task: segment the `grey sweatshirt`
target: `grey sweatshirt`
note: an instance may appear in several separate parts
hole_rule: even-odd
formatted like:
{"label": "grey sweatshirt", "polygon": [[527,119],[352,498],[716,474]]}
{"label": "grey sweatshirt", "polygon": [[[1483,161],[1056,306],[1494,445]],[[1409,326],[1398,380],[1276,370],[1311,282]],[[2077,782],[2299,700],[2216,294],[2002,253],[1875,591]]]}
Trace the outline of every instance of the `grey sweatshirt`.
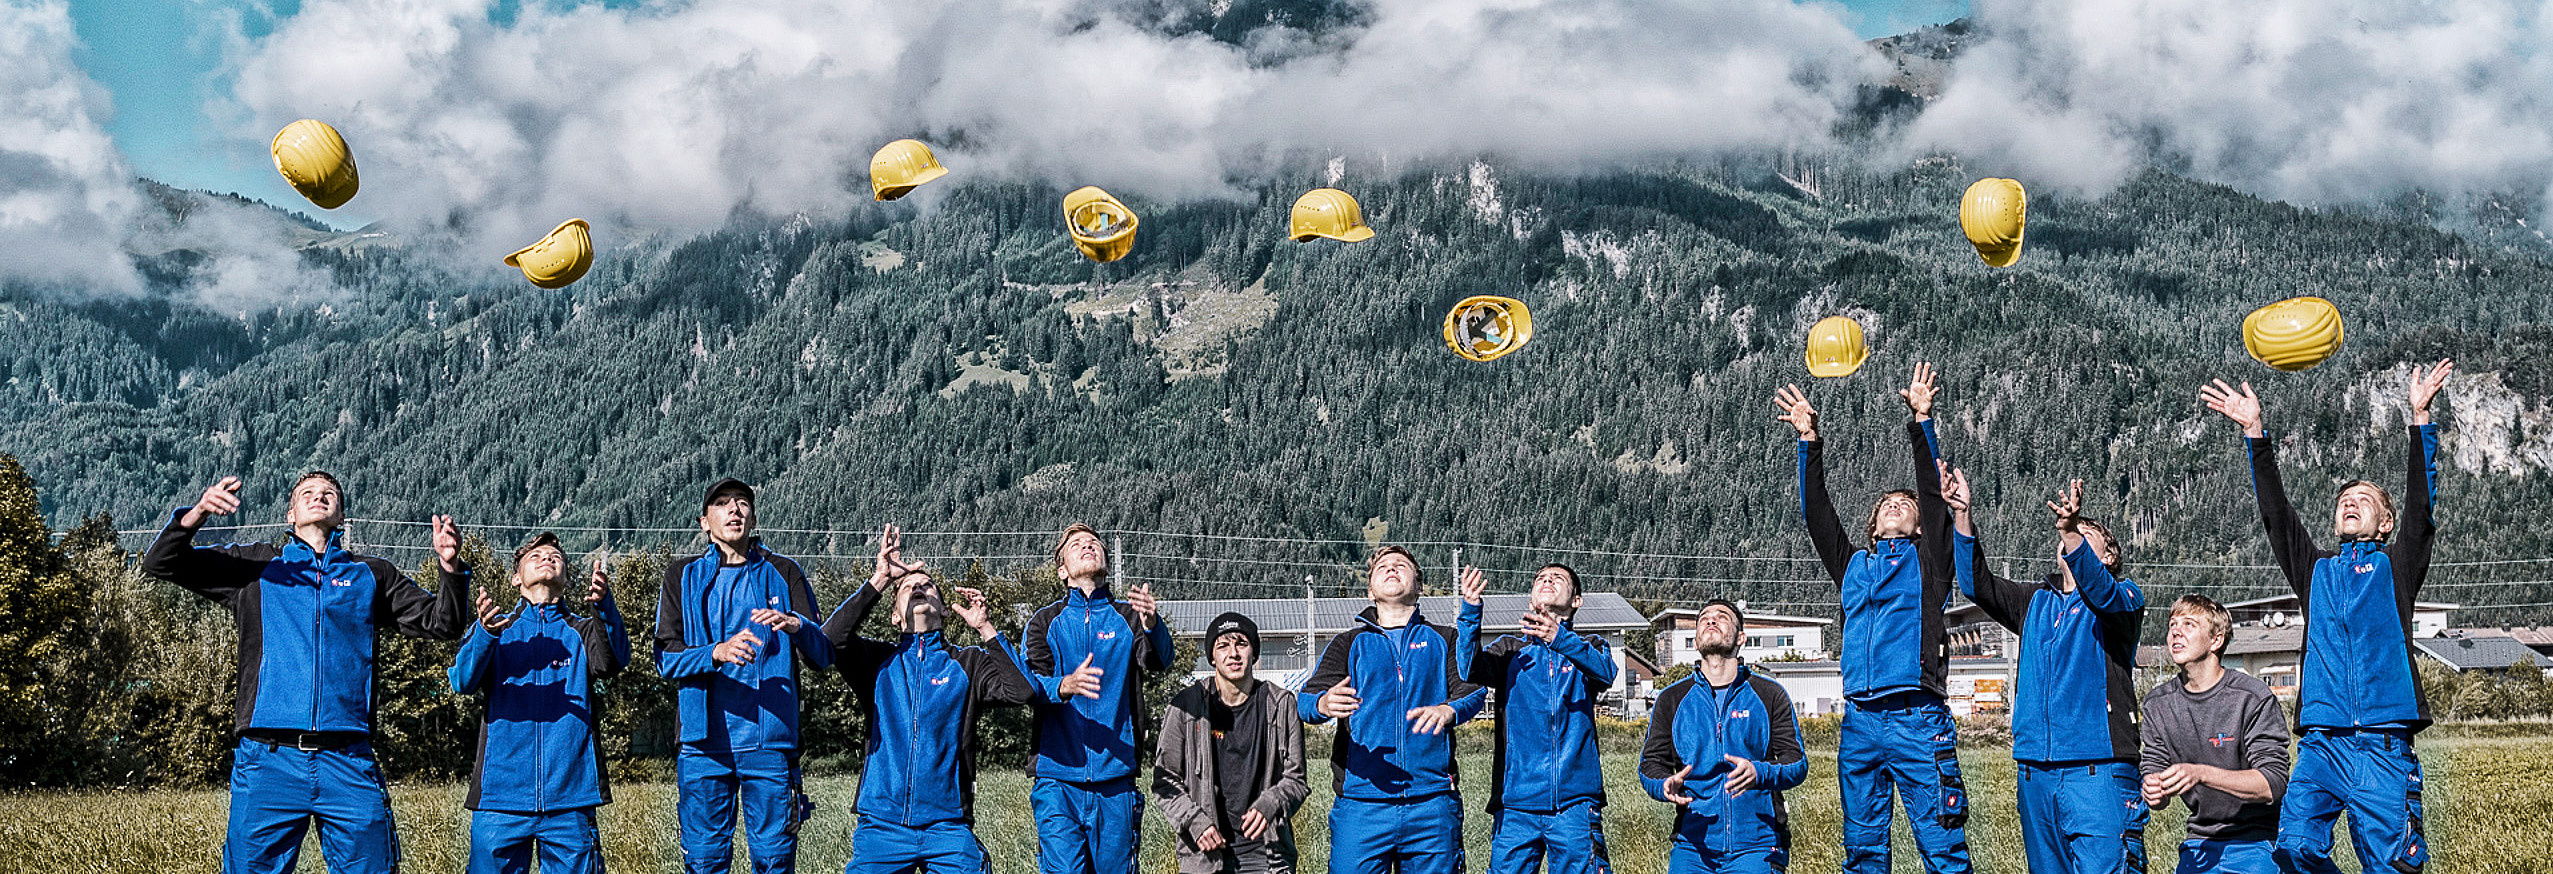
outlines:
{"label": "grey sweatshirt", "polygon": [[2178,763],[2198,763],[2231,770],[2259,770],[2267,780],[2274,800],[2269,803],[2245,803],[2219,789],[2197,786],[2182,796],[2190,808],[2186,831],[2190,839],[2233,840],[2274,840],[2277,836],[2278,798],[2283,796],[2290,775],[2289,732],[2281,706],[2267,683],[2229,668],[2219,682],[2204,693],[2189,693],[2176,675],[2145,695],[2141,772],[2150,776]]}

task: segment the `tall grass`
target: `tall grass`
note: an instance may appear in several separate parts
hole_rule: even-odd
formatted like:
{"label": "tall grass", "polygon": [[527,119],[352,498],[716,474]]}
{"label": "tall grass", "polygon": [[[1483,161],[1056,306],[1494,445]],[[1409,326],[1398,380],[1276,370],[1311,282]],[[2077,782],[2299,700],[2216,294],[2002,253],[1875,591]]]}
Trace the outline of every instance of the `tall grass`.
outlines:
{"label": "tall grass", "polygon": [[[215,870],[228,802],[222,790],[27,792],[0,796],[0,871],[165,872]],[[2432,874],[2486,874],[2553,871],[2553,745],[2535,737],[2436,739],[2420,746],[2428,774],[2428,831],[2433,847]],[[635,781],[615,786],[616,801],[602,812],[608,866],[622,872],[678,871],[680,855],[671,784]],[[464,785],[395,785],[393,795],[408,872],[456,872],[464,869],[468,829]],[[1671,811],[1640,790],[1631,754],[1608,753],[1607,839],[1615,869],[1626,874],[1664,874]],[[1961,755],[1975,802],[1968,834],[1977,872],[2022,874],[2024,868],[2013,806],[2013,765],[2000,749],[1967,749]],[[1812,750],[1810,781],[1790,795],[1794,839],[1792,871],[1829,872],[1840,867],[1840,821],[1833,749]],[[978,833],[988,849],[994,874],[1030,874],[1035,871],[1035,833],[1023,776],[1006,771],[981,778]],[[799,861],[804,872],[837,871],[849,858],[857,777],[825,776],[807,781],[818,811],[802,828]],[[1314,796],[1296,820],[1305,872],[1325,871],[1329,773],[1325,762],[1313,763]],[[2170,871],[2183,815],[2176,807],[2157,812],[2149,834],[2153,871]],[[1465,797],[1468,859],[1472,871],[1485,868],[1490,823],[1477,791]],[[1164,825],[1155,816],[1147,821],[1141,861],[1146,872],[1175,872]],[[1895,871],[1922,870],[1901,818],[1897,828]],[[1490,772],[1485,752],[1463,756],[1462,772],[1477,781]],[[320,871],[320,854],[314,840],[305,844],[303,870]]]}

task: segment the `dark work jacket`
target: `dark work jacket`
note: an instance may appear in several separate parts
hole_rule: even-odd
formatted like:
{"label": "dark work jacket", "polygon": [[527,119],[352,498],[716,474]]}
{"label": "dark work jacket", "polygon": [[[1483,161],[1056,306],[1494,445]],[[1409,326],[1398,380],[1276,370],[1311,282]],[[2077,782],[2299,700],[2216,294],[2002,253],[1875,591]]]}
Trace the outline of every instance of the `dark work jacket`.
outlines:
{"label": "dark work jacket", "polygon": [[780,608],[797,616],[801,624],[784,648],[772,629],[753,624],[750,629],[764,641],[759,658],[747,664],[720,664],[711,658],[715,646],[743,628],[724,626],[709,614],[723,555],[715,546],[689,561],[669,565],[662,584],[654,637],[659,672],[677,685],[679,742],[710,750],[731,751],[725,722],[730,714],[744,714],[759,725],[763,749],[798,749],[800,658],[812,669],[833,666],[832,647],[811,616],[815,609],[813,595],[796,561],[764,549],[757,539],[747,551],[738,584],[747,588],[754,602],[776,601]]}
{"label": "dark work jacket", "polygon": [[[1475,717],[1485,705],[1486,691],[1460,677],[1453,633],[1415,612],[1403,627],[1385,628],[1376,623],[1377,611],[1370,606],[1359,614],[1358,625],[1327,642],[1320,662],[1299,693],[1298,715],[1308,725],[1331,721],[1317,709],[1321,694],[1346,679],[1361,697],[1360,708],[1342,722],[1331,743],[1335,795],[1361,800],[1392,801],[1429,797],[1457,790],[1452,728]],[[1456,719],[1434,736],[1414,732],[1406,715],[1409,710],[1434,705],[1452,705]]]}
{"label": "dark work jacket", "polygon": [[2253,483],[2272,552],[2307,616],[2300,678],[2299,728],[2393,728],[2416,732],[2432,722],[2413,659],[2412,634],[2415,599],[2429,569],[2434,533],[2436,425],[2411,426],[2406,478],[2392,543],[2366,540],[2344,542],[2336,553],[2318,548],[2284,492],[2272,440],[2247,439]]}
{"label": "dark work jacket", "polygon": [[[1727,687],[1712,687],[1698,670],[1661,691],[1650,715],[1640,766],[1641,783],[1652,798],[1666,802],[1666,781],[1688,765],[1683,794],[1695,800],[1678,806],[1674,840],[1722,854],[1788,848],[1787,815],[1782,793],[1803,783],[1807,770],[1795,713],[1788,695],[1777,682],[1741,667],[1737,680]],[[1749,760],[1757,775],[1752,787],[1731,797],[1723,784],[1732,768],[1725,755]]]}
{"label": "dark work jacket", "polygon": [[1615,681],[1615,667],[1604,639],[1580,634],[1565,621],[1549,644],[1521,634],[1505,634],[1483,647],[1480,642],[1483,621],[1481,605],[1463,603],[1456,622],[1457,642],[1469,681],[1496,691],[1496,747],[1488,808],[1553,813],[1580,801],[1604,802],[1604,785],[1594,719],[1595,699]]}
{"label": "dark work jacket", "polygon": [[1821,441],[1799,441],[1798,466],[1803,512],[1816,552],[1841,593],[1839,660],[1845,696],[1862,702],[1901,692],[1920,690],[1938,697],[1946,694],[1947,637],[1944,615],[1955,580],[1949,508],[1942,496],[1932,421],[1906,425],[1913,452],[1918,496],[1918,535],[1908,539],[1879,539],[1862,551],[1853,548],[1826,487]]}
{"label": "dark work jacket", "polygon": [[378,634],[384,627],[410,637],[445,640],[458,639],[468,624],[468,571],[439,574],[438,592],[429,595],[386,560],[345,550],[342,531],[331,533],[319,552],[288,532],[275,541],[194,546],[195,529],[179,525],[189,508],[180,508],[142,558],[143,573],[184,587],[232,611],[238,632],[235,731],[261,729],[302,732],[371,732],[378,698],[376,660]]}
{"label": "dark work jacket", "polygon": [[[1104,582],[1086,596],[1076,588],[1032,616],[1023,634],[1024,669],[1040,693],[1034,709],[1035,754],[1029,764],[1029,775],[1078,782],[1099,782],[1128,776],[1136,773],[1147,714],[1142,705],[1143,674],[1170,669],[1175,646],[1167,624],[1158,621],[1145,633],[1131,607],[1115,600]],[[1079,667],[1085,656],[1103,672],[1098,699],[1059,695],[1061,678]]]}

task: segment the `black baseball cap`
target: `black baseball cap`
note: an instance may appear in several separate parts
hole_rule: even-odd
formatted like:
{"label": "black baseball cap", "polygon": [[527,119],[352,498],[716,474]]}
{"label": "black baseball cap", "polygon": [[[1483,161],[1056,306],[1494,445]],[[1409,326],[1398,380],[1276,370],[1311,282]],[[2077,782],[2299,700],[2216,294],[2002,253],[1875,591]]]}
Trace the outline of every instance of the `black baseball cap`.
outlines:
{"label": "black baseball cap", "polygon": [[1255,652],[1260,646],[1259,630],[1254,621],[1241,613],[1228,611],[1219,615],[1211,622],[1205,639],[1207,648],[1210,652],[1214,643],[1227,634],[1242,634]]}
{"label": "black baseball cap", "polygon": [[751,486],[736,478],[728,477],[711,484],[704,493],[701,506],[704,511],[714,502],[720,494],[731,491],[741,491],[749,502],[755,501],[754,492]]}
{"label": "black baseball cap", "polygon": [[518,548],[513,555],[512,566],[518,566],[525,556],[533,550],[545,545],[557,547],[559,542],[557,537],[553,532],[543,531],[538,534],[530,541]]}

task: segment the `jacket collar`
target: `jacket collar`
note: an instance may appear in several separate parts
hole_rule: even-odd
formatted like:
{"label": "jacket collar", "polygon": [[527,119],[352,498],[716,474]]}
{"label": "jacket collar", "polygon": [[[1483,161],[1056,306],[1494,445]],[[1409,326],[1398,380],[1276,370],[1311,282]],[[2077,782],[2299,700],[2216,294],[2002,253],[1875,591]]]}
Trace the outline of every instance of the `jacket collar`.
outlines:
{"label": "jacket collar", "polygon": [[[1367,606],[1357,615],[1360,623],[1375,630],[1387,632],[1396,630],[1379,624],[1379,615],[1376,606]],[[1427,623],[1421,610],[1414,605],[1409,622],[1403,628],[1419,626]]]}
{"label": "jacket collar", "polygon": [[290,530],[283,533],[283,556],[288,560],[306,559],[336,563],[348,560],[351,556],[343,547],[344,530],[340,528],[329,531],[323,550],[314,553],[308,544]]}
{"label": "jacket collar", "polygon": [[1084,595],[1079,588],[1067,584],[1064,601],[1069,605],[1078,607],[1109,604],[1113,603],[1113,592],[1104,578],[1095,584],[1089,595]]}

